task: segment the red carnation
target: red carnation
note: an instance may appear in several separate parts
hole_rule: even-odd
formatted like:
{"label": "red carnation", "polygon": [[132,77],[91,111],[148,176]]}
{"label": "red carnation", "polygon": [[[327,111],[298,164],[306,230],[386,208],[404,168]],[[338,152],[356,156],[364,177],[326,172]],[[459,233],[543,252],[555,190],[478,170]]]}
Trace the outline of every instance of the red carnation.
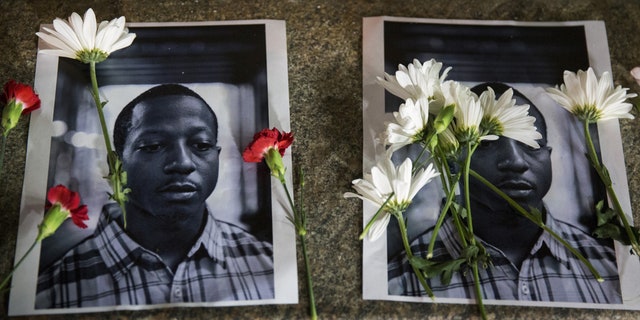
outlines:
{"label": "red carnation", "polygon": [[22,104],[22,110],[21,114],[27,114],[39,108],[41,102],[38,95],[34,91],[28,84],[19,83],[14,80],[10,80],[4,85],[3,98],[7,104],[12,100]]}
{"label": "red carnation", "polygon": [[286,149],[292,144],[294,138],[292,133],[281,132],[276,128],[271,129],[264,129],[255,135],[253,140],[245,149],[243,153],[243,159],[247,162],[261,162],[264,158],[270,170],[272,175],[284,183],[285,168],[282,159]]}
{"label": "red carnation", "polygon": [[78,193],[70,190],[62,185],[58,185],[49,189],[47,196],[48,203],[46,207],[47,211],[40,227],[38,239],[41,240],[53,234],[67,218],[71,218],[74,224],[83,229],[88,227],[84,221],[89,219],[88,214],[88,208],[84,205],[80,204],[81,200]]}
{"label": "red carnation", "polygon": [[6,136],[10,130],[14,128],[17,125],[20,115],[27,114],[39,108],[41,102],[38,96],[30,86],[25,84],[15,82],[14,80],[10,80],[4,85],[3,96],[3,100],[5,104],[2,114],[2,122],[3,134]]}
{"label": "red carnation", "polygon": [[254,139],[245,149],[243,153],[243,159],[247,162],[260,162],[263,160],[269,149],[274,148],[283,156],[286,150],[293,142],[294,138],[292,132],[280,132],[277,128],[269,129],[266,128],[254,135]]}
{"label": "red carnation", "polygon": [[81,228],[87,228],[87,225],[83,221],[89,219],[88,214],[88,210],[86,206],[80,204],[81,201],[79,193],[70,190],[63,185],[58,185],[48,190],[47,199],[52,205],[59,204],[63,210],[67,211],[75,224]]}
{"label": "red carnation", "polygon": [[71,191],[62,185],[58,185],[48,190],[47,197],[48,202],[46,206],[47,211],[42,222],[39,226],[39,232],[34,242],[24,255],[17,263],[14,268],[4,279],[0,284],[0,292],[4,290],[9,282],[13,273],[24,260],[25,257],[36,247],[35,245],[47,237],[53,235],[59,227],[67,218],[71,217],[74,223],[81,228],[87,228],[82,220],[88,220],[87,207],[84,205],[80,205],[80,197],[78,193]]}

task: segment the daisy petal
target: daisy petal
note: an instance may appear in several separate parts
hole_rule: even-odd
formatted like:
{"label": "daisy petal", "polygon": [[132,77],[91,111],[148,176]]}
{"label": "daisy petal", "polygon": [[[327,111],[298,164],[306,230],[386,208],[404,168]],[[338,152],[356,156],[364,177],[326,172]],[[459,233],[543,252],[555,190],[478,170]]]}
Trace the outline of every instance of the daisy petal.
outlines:
{"label": "daisy petal", "polygon": [[85,13],[83,19],[75,12],[65,21],[61,19],[55,19],[53,22],[54,29],[43,28],[44,32],[40,32],[36,33],[41,39],[57,49],[55,50],[42,50],[43,53],[72,58],[79,60],[85,63],[94,62],[98,63],[104,60],[113,52],[127,47],[132,44],[136,34],[131,34],[125,26],[125,18],[121,17],[110,21],[103,21],[99,24],[97,23],[94,11],[89,8]]}

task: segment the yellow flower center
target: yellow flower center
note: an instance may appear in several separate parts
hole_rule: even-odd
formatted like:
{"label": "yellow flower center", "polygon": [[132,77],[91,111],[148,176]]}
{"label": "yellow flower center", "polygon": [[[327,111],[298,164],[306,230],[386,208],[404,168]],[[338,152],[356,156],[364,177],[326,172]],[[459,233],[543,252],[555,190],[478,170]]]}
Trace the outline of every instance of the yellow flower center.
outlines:
{"label": "yellow flower center", "polygon": [[478,133],[478,128],[474,126],[470,126],[472,127],[460,128],[456,130],[455,135],[459,143],[463,145],[468,144],[476,144],[479,142],[480,136],[479,131]]}
{"label": "yellow flower center", "polygon": [[425,126],[419,132],[414,135],[413,134],[412,141],[415,143],[422,143],[426,142],[429,135],[428,129],[427,126]]}
{"label": "yellow flower center", "polygon": [[581,120],[586,121],[590,123],[594,123],[598,121],[602,116],[602,112],[596,106],[592,105],[579,105],[572,108],[571,112]]}
{"label": "yellow flower center", "polygon": [[410,201],[406,201],[398,202],[394,196],[385,206],[385,211],[386,211],[390,213],[395,213],[399,212],[401,213],[405,211],[408,207],[410,203]]}
{"label": "yellow flower center", "polygon": [[482,121],[480,126],[482,131],[484,135],[497,135],[499,136],[503,134],[504,130],[504,128],[501,122],[497,119],[493,117],[485,117]]}

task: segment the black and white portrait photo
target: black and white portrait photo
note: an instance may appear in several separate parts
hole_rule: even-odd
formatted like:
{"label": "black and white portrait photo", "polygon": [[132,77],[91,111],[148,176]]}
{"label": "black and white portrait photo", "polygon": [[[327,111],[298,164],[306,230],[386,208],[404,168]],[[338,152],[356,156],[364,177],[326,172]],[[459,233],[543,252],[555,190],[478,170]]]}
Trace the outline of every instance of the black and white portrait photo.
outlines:
{"label": "black and white portrait photo", "polygon": [[[283,21],[232,21],[221,23],[130,24],[129,29],[138,36],[130,48],[114,53],[97,67],[97,72],[109,137],[127,175],[128,199],[123,209],[109,197],[108,170],[104,140],[90,90],[88,66],[75,60],[39,55],[36,82],[42,100],[53,110],[31,121],[33,128],[39,125],[48,129],[31,130],[29,142],[38,152],[27,159],[23,213],[17,252],[30,238],[45,205],[42,196],[50,186],[62,184],[79,193],[89,212],[88,228],[81,229],[69,222],[62,225],[55,235],[44,240],[31,268],[15,275],[11,297],[11,314],[63,313],[182,306],[226,306],[289,303],[297,301],[297,286],[294,231],[282,206],[283,192],[273,187],[269,171],[265,164],[244,163],[241,152],[262,128],[277,127],[289,131],[289,118],[285,26]],[[291,165],[290,154],[285,154],[285,164]]]}
{"label": "black and white portrait photo", "polygon": [[[584,255],[605,281],[598,282],[589,268],[564,246],[475,178],[470,179],[469,206],[473,215],[473,233],[487,251],[491,263],[479,268],[480,290],[484,301],[489,304],[601,308],[638,308],[637,291],[628,281],[635,279],[640,266],[624,247],[609,239],[598,239],[593,232],[596,226],[596,203],[606,200],[606,191],[588,162],[581,123],[546,94],[545,89],[561,84],[564,71],[585,70],[590,67],[602,72],[610,69],[607,48],[600,45],[605,25],[599,22],[533,23],[504,23],[497,21],[453,21],[384,17],[364,18],[364,86],[364,171],[371,170],[381,146],[374,143],[385,121],[391,121],[393,113],[403,101],[387,92],[376,81],[376,77],[395,73],[399,64],[408,65],[415,59],[423,63],[433,58],[449,69],[446,79],[461,82],[478,96],[490,87],[498,99],[506,91],[512,92],[517,105],[529,105],[529,115],[535,118],[534,126],[543,138],[536,140],[541,148],[533,148],[507,137],[482,141],[471,156],[470,168],[499,188],[521,206],[540,213],[545,225]],[[364,299],[456,303],[476,303],[476,288],[470,269],[453,272],[449,283],[436,276],[426,279],[436,298],[430,298],[415,275],[402,244],[397,222],[392,220],[387,228],[386,236],[374,241],[364,241]],[[445,197],[440,181],[434,181],[419,191],[404,215],[412,254],[425,259]],[[618,123],[612,123],[593,125],[590,131],[602,158],[623,182],[618,188],[629,207]],[[432,262],[452,261],[462,256],[462,245],[451,217],[447,216],[443,221],[433,245]],[[399,163],[407,157],[415,159],[422,147],[415,145],[396,151],[393,160]],[[378,209],[364,204],[365,224]]]}

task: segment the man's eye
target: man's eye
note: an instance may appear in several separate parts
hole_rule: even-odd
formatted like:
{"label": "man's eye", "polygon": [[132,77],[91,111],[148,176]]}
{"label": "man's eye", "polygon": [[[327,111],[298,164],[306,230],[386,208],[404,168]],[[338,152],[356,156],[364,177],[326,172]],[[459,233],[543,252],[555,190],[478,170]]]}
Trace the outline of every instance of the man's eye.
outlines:
{"label": "man's eye", "polygon": [[521,143],[520,143],[522,146],[522,148],[530,152],[539,152],[544,150],[547,148],[546,145],[542,144],[539,145],[539,148],[536,148],[527,144]]}
{"label": "man's eye", "polygon": [[204,142],[198,142],[200,143],[196,143],[193,145],[196,150],[201,151],[208,151],[212,149],[213,149],[214,145],[210,143]]}
{"label": "man's eye", "polygon": [[479,147],[483,149],[488,149],[496,146],[497,142],[497,140],[483,140],[485,141],[481,141]]}
{"label": "man's eye", "polygon": [[161,145],[159,144],[147,144],[149,145],[144,145],[138,148],[140,150],[147,153],[153,153],[157,152],[161,149]]}

